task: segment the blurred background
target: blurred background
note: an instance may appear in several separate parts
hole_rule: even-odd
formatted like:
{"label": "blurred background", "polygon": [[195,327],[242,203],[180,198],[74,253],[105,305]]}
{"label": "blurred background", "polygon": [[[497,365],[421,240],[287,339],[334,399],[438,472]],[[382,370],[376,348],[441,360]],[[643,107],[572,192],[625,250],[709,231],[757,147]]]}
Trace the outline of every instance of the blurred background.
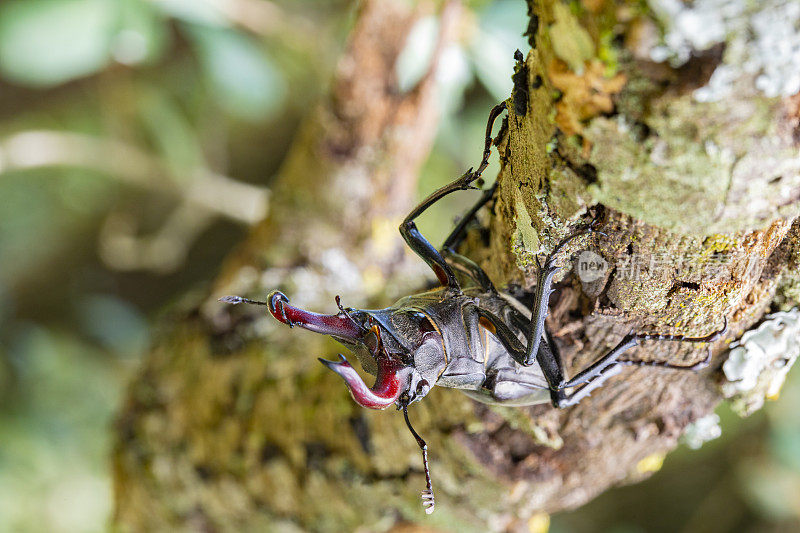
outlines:
{"label": "blurred background", "polygon": [[[0,3],[0,531],[106,531],[113,505],[109,457],[113,419],[162,309],[213,278],[223,258],[267,212],[270,185],[303,117],[325,91],[355,14],[353,2],[297,0],[5,0]],[[782,399],[744,421],[721,407],[722,437],[695,451],[683,447],[668,457],[661,471],[642,484],[610,491],[579,511],[553,516],[551,531],[797,531],[800,527],[800,409],[800,379],[796,371],[785,387]],[[528,50],[521,34],[527,25],[525,3],[515,0],[469,2],[459,42],[446,51],[439,74],[443,119],[434,149],[423,170],[419,187],[422,195],[463,172],[480,153],[487,109],[510,94],[514,49]],[[397,66],[400,89],[413,86],[425,69],[416,59],[433,49],[438,30],[435,18],[419,21],[406,54]],[[472,200],[456,196],[427,215],[419,226],[437,242],[444,237],[455,213]],[[495,161],[485,175],[497,174]]]}

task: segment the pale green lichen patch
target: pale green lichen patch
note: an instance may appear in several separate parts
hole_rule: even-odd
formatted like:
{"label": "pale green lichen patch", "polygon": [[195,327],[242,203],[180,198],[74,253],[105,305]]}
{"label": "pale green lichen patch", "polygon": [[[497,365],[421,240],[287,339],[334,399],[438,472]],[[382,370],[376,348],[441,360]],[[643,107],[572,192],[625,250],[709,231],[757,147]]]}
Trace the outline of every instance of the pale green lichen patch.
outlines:
{"label": "pale green lichen patch", "polygon": [[[684,233],[711,234],[763,228],[776,218],[796,215],[800,210],[800,158],[796,142],[779,128],[782,110],[780,97],[800,92],[800,3],[792,1],[699,0],[689,3],[673,0],[649,0],[649,17],[659,23],[661,30],[660,44],[646,46],[639,42],[634,53],[641,59],[643,54],[658,62],[669,61],[678,71],[665,66],[642,71],[627,58],[621,65],[629,80],[616,104],[617,116],[595,118],[583,133],[592,148],[590,160],[598,170],[598,182],[591,190],[596,200],[652,224]],[[712,68],[707,84],[699,72]]]}
{"label": "pale green lichen patch", "polygon": [[664,131],[665,136],[659,136],[644,143],[637,140],[629,125],[621,117],[617,119],[597,118],[587,130],[587,137],[594,142],[590,160],[598,170],[599,183],[589,188],[597,201],[655,225],[684,232],[700,232],[708,230],[725,198],[725,189],[732,162],[714,161],[707,156],[704,146],[680,132]]}
{"label": "pale green lichen patch", "polygon": [[562,220],[570,220],[583,213],[594,203],[591,195],[588,191],[586,182],[570,169],[559,165],[552,169],[550,176],[550,186],[547,198],[547,204],[556,217]]}
{"label": "pale green lichen patch", "polygon": [[554,54],[568,65],[570,69],[579,74],[583,72],[585,62],[595,57],[595,45],[590,35],[580,24],[578,20],[571,12],[568,6],[557,1],[553,6],[554,23],[550,29],[551,42]]}
{"label": "pale green lichen patch", "polygon": [[681,97],[665,96],[651,101],[651,112],[644,119],[651,133],[646,139],[640,139],[638,130],[625,116],[596,118],[584,132],[593,145],[590,161],[598,170],[598,182],[590,189],[596,200],[652,224],[683,233],[708,234],[764,227],[778,215],[790,216],[798,212],[797,201],[800,196],[800,160],[796,149],[776,136],[773,121],[776,114],[774,103],[757,99],[746,102],[699,103],[688,94]]}
{"label": "pale green lichen patch", "polygon": [[526,250],[534,252],[538,251],[540,244],[537,231],[533,228],[533,223],[520,191],[515,189],[514,193],[515,197],[516,226],[518,234],[519,244]]}

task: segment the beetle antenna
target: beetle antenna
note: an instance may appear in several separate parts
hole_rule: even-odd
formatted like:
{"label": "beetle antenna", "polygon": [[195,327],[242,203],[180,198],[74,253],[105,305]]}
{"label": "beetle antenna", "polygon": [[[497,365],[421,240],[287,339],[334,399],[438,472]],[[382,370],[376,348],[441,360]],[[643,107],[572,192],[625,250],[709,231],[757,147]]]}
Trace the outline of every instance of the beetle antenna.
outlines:
{"label": "beetle antenna", "polygon": [[233,295],[230,295],[219,298],[218,301],[234,305],[242,303],[254,304],[264,306],[269,305],[265,302],[257,301],[242,297]]}
{"label": "beetle antenna", "polygon": [[407,411],[408,406],[407,397],[401,402],[404,418],[407,425],[422,451],[424,471],[426,479],[426,489],[421,494],[422,504],[427,514],[433,513],[435,505],[434,496],[428,463],[427,448],[427,444],[414,429],[410,423]]}

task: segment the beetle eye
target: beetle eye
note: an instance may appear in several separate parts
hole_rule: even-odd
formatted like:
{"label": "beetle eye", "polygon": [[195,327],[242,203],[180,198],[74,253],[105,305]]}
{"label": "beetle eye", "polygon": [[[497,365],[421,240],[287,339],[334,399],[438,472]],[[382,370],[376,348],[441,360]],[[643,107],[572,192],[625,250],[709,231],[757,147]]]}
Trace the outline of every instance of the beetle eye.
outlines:
{"label": "beetle eye", "polygon": [[421,312],[415,311],[411,311],[407,313],[408,318],[412,320],[416,325],[420,331],[425,332],[435,331],[435,328],[432,323],[428,316]]}

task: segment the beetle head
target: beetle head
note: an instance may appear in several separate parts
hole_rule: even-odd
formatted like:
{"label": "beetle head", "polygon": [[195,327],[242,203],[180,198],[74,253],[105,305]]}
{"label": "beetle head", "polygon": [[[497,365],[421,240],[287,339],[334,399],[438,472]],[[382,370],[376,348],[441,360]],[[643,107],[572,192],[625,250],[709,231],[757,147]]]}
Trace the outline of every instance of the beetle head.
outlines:
{"label": "beetle head", "polygon": [[[355,401],[361,406],[374,409],[383,409],[395,403],[407,405],[424,397],[429,391],[444,364],[444,358],[441,338],[430,320],[422,313],[410,308],[390,308],[372,311],[343,308],[336,298],[339,314],[325,315],[310,312],[290,305],[287,297],[278,291],[272,291],[264,303],[274,318],[292,327],[297,326],[319,333],[329,335],[348,348],[357,356],[365,371],[376,376],[375,384],[370,388],[342,354],[338,361],[319,360],[343,378]],[[230,303],[260,303],[237,297],[226,297],[220,300]]]}

